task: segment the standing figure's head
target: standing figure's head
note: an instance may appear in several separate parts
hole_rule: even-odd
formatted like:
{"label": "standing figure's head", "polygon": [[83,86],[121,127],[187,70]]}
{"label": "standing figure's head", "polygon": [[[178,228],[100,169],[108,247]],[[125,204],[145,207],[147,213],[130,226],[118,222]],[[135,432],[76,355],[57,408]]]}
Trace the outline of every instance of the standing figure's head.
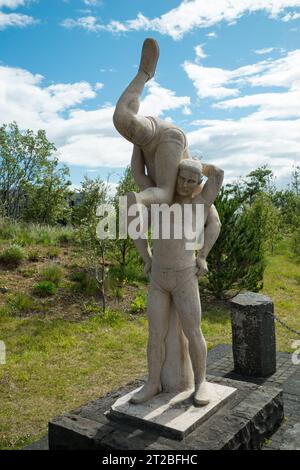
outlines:
{"label": "standing figure's head", "polygon": [[199,160],[185,159],[180,162],[178,172],[176,188],[176,192],[179,196],[184,197],[191,197],[199,187],[202,181],[203,176],[202,171],[202,166]]}

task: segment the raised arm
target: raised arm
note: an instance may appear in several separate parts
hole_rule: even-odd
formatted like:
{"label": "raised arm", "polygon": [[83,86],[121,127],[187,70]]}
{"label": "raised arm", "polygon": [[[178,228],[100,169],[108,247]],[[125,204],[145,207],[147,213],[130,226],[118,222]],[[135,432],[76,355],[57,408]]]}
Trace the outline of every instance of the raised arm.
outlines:
{"label": "raised arm", "polygon": [[145,174],[145,165],[143,153],[141,149],[138,146],[134,145],[133,150],[131,161],[131,168],[133,177],[136,183],[141,191],[150,187],[154,187],[156,186],[150,177]]}
{"label": "raised arm", "polygon": [[221,169],[213,165],[202,163],[202,169],[203,175],[207,177],[207,181],[205,183],[201,192],[201,199],[205,201],[203,202],[209,206],[213,204],[221,188],[223,182],[224,176],[224,171]]}

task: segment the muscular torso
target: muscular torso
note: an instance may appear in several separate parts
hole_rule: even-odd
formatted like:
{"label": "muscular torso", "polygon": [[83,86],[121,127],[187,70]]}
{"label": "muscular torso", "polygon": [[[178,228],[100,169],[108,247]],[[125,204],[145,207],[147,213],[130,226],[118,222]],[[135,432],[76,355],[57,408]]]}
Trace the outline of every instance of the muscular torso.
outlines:
{"label": "muscular torso", "polygon": [[[181,226],[183,235],[181,239],[174,239],[174,218],[171,216],[170,235],[171,235],[169,239],[163,239],[161,227],[159,226],[159,239],[153,239],[153,264],[159,264],[160,269],[169,269],[180,270],[195,265],[196,260],[195,253],[195,248],[194,250],[190,244],[190,249],[187,249],[187,243],[191,243],[196,241],[195,238],[191,240],[189,235],[187,240],[185,236],[191,227],[195,234],[196,232],[196,204],[191,204],[192,210],[192,222],[187,218],[185,227]],[[204,209],[202,213],[203,217],[199,224],[200,232],[196,233],[200,242],[203,235],[204,225],[207,219],[209,211],[211,207],[204,205]],[[197,200],[198,205],[202,202],[198,195]]]}

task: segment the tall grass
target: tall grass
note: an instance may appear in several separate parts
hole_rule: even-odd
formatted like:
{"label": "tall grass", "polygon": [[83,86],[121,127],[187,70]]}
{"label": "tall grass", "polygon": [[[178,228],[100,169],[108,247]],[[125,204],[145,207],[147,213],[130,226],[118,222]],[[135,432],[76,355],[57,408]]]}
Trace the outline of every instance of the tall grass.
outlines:
{"label": "tall grass", "polygon": [[75,242],[75,230],[69,226],[53,226],[34,224],[28,224],[13,221],[7,218],[0,218],[0,240],[12,242],[21,246],[40,245],[48,246],[69,244]]}

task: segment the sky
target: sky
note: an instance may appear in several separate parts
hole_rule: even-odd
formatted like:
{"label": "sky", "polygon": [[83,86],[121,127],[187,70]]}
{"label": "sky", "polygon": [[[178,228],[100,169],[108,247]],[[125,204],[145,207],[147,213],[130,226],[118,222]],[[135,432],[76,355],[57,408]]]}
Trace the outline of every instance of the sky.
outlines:
{"label": "sky", "polygon": [[112,119],[115,104],[120,94],[137,72],[142,44],[146,37],[153,37],[159,42],[160,56],[155,77],[146,85],[139,112],[171,121],[187,133],[191,154],[201,156],[205,162],[220,166],[225,172],[225,182],[230,182],[265,164],[273,170],[280,188],[289,182],[293,165],[300,164],[300,0],[26,0],[0,0],[0,125],[14,121],[23,129],[45,129],[49,140],[55,143],[60,162],[70,166],[72,185],[79,186],[85,175],[92,178],[99,176],[115,185],[121,177],[131,158],[132,146],[114,130]]}

